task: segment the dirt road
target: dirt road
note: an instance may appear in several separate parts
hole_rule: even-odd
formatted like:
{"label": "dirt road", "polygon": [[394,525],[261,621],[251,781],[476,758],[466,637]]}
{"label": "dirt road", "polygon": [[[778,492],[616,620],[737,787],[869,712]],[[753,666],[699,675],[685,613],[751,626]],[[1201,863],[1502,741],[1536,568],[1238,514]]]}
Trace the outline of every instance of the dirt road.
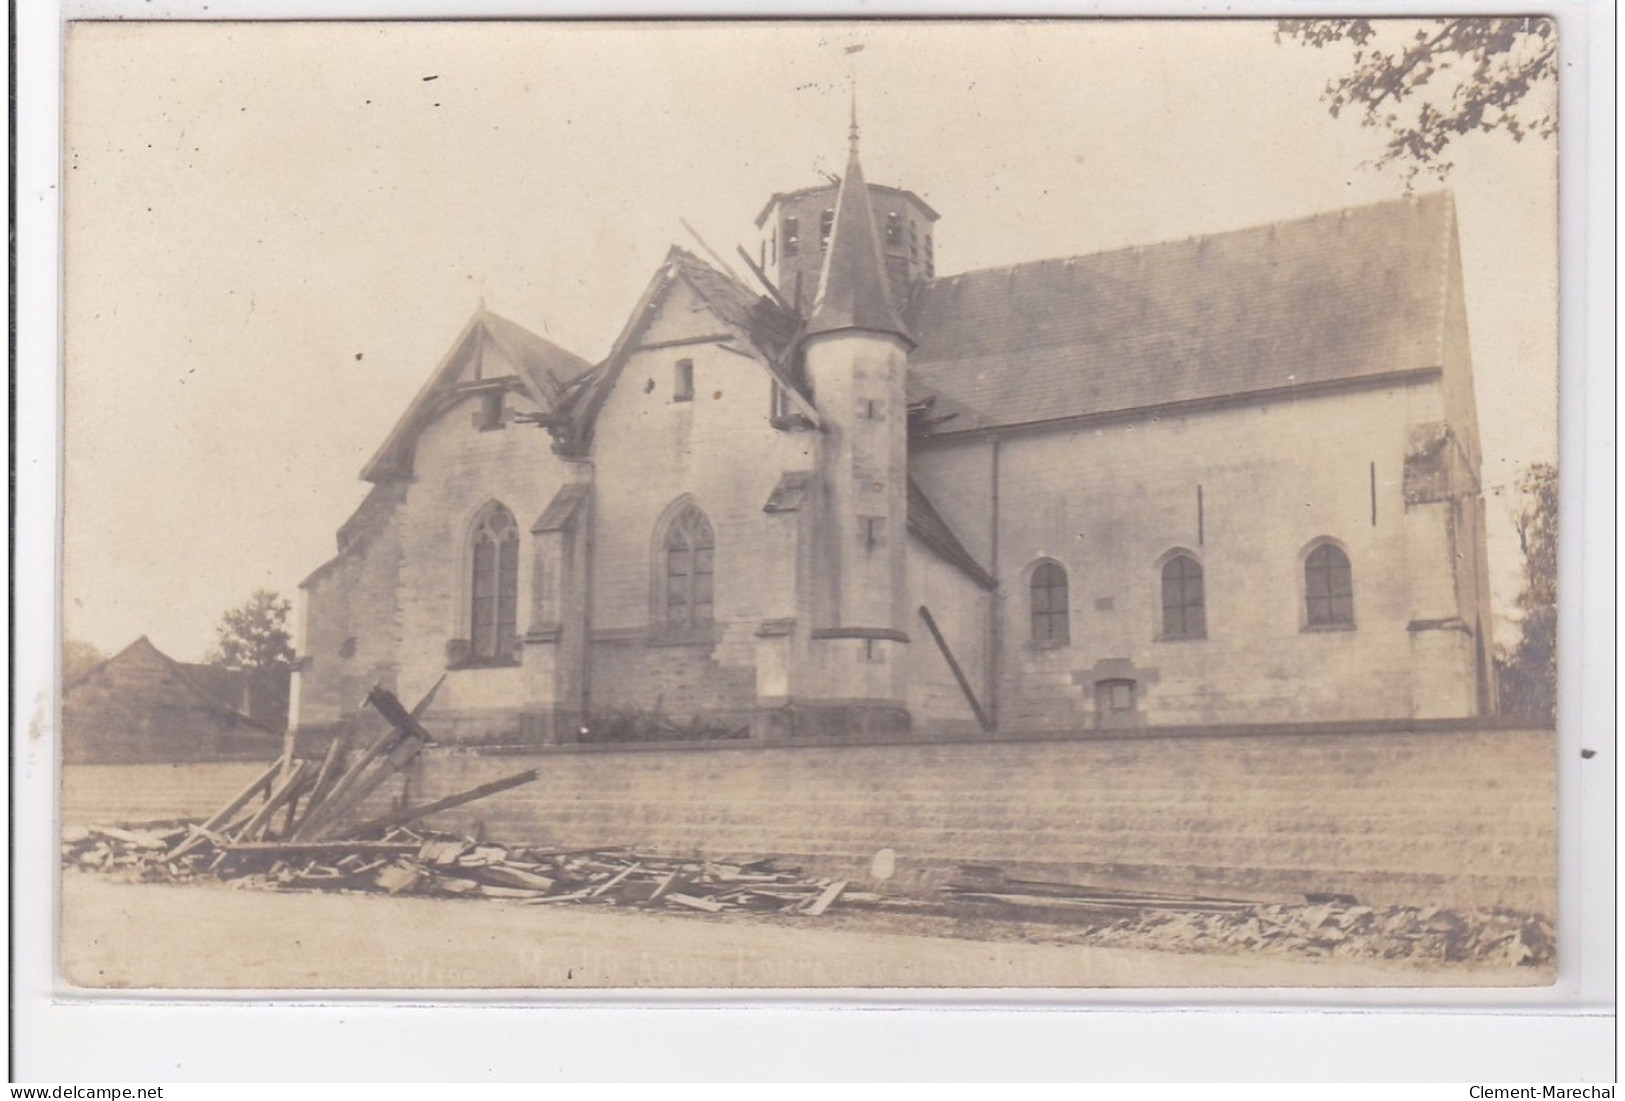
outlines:
{"label": "dirt road", "polygon": [[62,879],[62,963],[68,982],[82,987],[197,989],[831,987],[1477,986],[1528,983],[1531,977],[1495,968],[1187,953],[1091,946],[1082,930],[833,911],[820,918],[659,914],[595,906],[530,906],[504,901],[246,890],[219,884],[133,884],[70,871]]}

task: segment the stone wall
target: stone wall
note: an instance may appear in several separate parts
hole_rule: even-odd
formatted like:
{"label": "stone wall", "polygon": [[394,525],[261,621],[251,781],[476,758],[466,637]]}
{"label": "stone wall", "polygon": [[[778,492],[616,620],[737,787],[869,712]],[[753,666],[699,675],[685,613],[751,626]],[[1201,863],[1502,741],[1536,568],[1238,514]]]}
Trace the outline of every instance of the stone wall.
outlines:
{"label": "stone wall", "polygon": [[206,820],[266,770],[274,756],[253,761],[158,764],[65,764],[62,769],[61,823],[66,827],[180,819]]}
{"label": "stone wall", "polygon": [[[1516,907],[1552,913],[1555,887],[1555,742],[1552,732],[1439,724],[1128,734],[1069,740],[970,740],[861,745],[732,744],[699,746],[569,747],[524,754],[434,748],[413,771],[404,798],[419,803],[534,767],[541,779],[437,819],[442,828],[467,829],[478,819],[489,837],[562,847],[635,845],[666,853],[785,856],[822,872],[866,882],[873,853],[889,847],[899,855],[899,883],[927,889],[954,875],[959,864],[999,865],[1011,874],[1144,886],[1239,892],[1313,891],[1353,894],[1364,902]],[[404,793],[382,793],[363,813],[373,814]]]}

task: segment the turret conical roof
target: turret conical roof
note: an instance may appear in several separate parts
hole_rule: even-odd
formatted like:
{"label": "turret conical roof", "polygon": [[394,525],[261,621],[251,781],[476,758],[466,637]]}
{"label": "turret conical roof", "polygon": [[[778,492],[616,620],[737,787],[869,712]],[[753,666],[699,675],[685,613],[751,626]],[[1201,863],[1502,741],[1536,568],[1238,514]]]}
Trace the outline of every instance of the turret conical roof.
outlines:
{"label": "turret conical roof", "polygon": [[870,200],[859,159],[855,119],[848,162],[837,196],[830,238],[821,273],[818,291],[806,329],[807,336],[853,329],[893,334],[912,340],[892,301]]}

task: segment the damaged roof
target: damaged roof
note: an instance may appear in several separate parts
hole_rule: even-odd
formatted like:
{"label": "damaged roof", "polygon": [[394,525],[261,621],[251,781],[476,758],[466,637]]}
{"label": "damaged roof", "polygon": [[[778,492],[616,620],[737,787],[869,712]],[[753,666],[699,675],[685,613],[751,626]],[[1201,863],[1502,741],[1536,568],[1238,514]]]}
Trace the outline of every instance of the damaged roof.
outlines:
{"label": "damaged roof", "polygon": [[[840,177],[832,177],[830,182],[806,187],[787,192],[775,192],[767,201],[755,219],[756,228],[761,228],[774,208],[780,203],[792,201],[839,186]],[[881,184],[867,184],[868,192],[909,198],[931,222],[940,220],[940,215],[916,193],[910,190]]]}
{"label": "damaged roof", "polygon": [[757,292],[674,244],[649,283],[607,358],[566,395],[560,410],[567,414],[550,427],[559,454],[582,455],[590,448],[595,420],[630,355],[638,349],[639,342],[670,290],[680,280],[690,286],[720,320],[752,346],[775,379],[812,410],[788,364],[801,327],[800,319],[765,295]]}
{"label": "damaged roof", "polygon": [[668,262],[676,265],[679,273],[724,322],[748,335],[751,342],[773,362],[778,362],[796,337],[800,319],[759,291],[755,291],[724,272],[718,271],[694,254],[673,245],[668,254]]}
{"label": "damaged roof", "polygon": [[911,391],[938,395],[960,415],[938,433],[1023,424],[1369,377],[1441,365],[1454,223],[1453,200],[1443,192],[1205,237],[944,277],[920,285],[904,316],[918,345],[910,357]]}
{"label": "damaged roof", "polygon": [[482,308],[477,316],[487,336],[532,386],[534,394],[550,406],[556,406],[567,383],[588,371],[591,366],[586,360],[505,318]]}
{"label": "damaged roof", "polygon": [[411,474],[413,450],[418,434],[456,398],[460,378],[471,363],[479,376],[487,349],[494,350],[504,365],[512,368],[519,387],[547,412],[557,411],[567,396],[570,383],[592,369],[587,361],[481,306],[473,315],[377,452],[363,469],[362,478],[374,482]]}

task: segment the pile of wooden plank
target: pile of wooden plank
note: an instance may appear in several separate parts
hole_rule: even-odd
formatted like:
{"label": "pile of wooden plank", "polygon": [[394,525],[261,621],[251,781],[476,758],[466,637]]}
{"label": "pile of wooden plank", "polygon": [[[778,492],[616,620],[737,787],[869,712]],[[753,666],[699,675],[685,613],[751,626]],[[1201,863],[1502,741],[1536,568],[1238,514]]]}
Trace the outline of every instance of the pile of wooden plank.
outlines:
{"label": "pile of wooden plank", "polygon": [[336,740],[320,762],[285,759],[274,764],[207,820],[73,830],[63,836],[63,864],[146,881],[177,881],[207,876],[239,884],[288,889],[333,889],[515,899],[535,903],[591,903],[652,906],[709,913],[746,910],[821,915],[845,894],[847,902],[880,897],[846,891],[847,881],[805,878],[798,870],[778,868],[770,857],[730,862],[678,858],[618,849],[551,851],[505,846],[424,831],[414,825],[425,817],[537,779],[534,769],[429,803],[399,808],[363,821],[353,821],[364,801],[432,742],[417,718],[433,693],[409,713],[390,692],[376,687],[366,699],[390,723],[390,729],[350,761],[343,740]]}
{"label": "pile of wooden plank", "polygon": [[880,896],[846,891],[847,881],[809,878],[792,868],[780,868],[771,857],[729,862],[679,858],[620,849],[554,851],[508,846],[393,826],[379,840],[267,841],[206,842],[176,856],[179,842],[195,833],[185,824],[163,828],[95,827],[68,832],[63,839],[64,865],[147,881],[177,881],[207,876],[243,885],[279,889],[338,889],[385,893],[513,899],[536,904],[587,903],[642,906],[704,912],[759,911],[820,915],[837,902],[878,902]]}
{"label": "pile of wooden plank", "polygon": [[1061,918],[1101,919],[1148,912],[1168,911],[1185,912],[1232,912],[1251,908],[1255,902],[1241,899],[1140,890],[1130,891],[1093,885],[1045,881],[1010,879],[997,870],[962,866],[965,878],[942,887],[943,896],[957,903],[985,903],[1008,909]]}
{"label": "pile of wooden plank", "polygon": [[[505,898],[538,904],[587,903],[652,906],[715,913],[736,909],[821,914],[844,893],[846,881],[806,878],[796,869],[779,868],[770,857],[744,862],[689,860],[622,849],[555,851],[506,846],[441,835],[418,836],[402,828],[391,833],[394,843],[412,851],[369,853],[328,862],[301,854],[271,870],[270,880],[297,886],[325,885],[333,875],[345,877],[347,885],[398,893]],[[255,853],[239,855],[271,856],[270,847]]]}
{"label": "pile of wooden plank", "polygon": [[[363,751],[351,752],[346,737],[335,738],[320,761],[284,757],[271,765],[209,819],[200,823],[163,823],[163,832],[102,829],[91,849],[75,850],[73,859],[87,864],[106,859],[125,862],[145,860],[155,849],[162,852],[161,868],[173,865],[172,877],[186,875],[205,855],[210,870],[233,852],[250,851],[256,846],[281,845],[321,852],[323,843],[341,840],[354,851],[353,842],[379,839],[390,829],[537,779],[533,769],[431,803],[397,808],[368,820],[354,821],[367,799],[414,760],[432,740],[417,718],[433,697],[433,690],[409,713],[389,691],[373,688],[365,700],[387,719],[390,727]],[[115,854],[109,845],[129,848]]]}
{"label": "pile of wooden plank", "polygon": [[433,739],[417,719],[433,697],[433,690],[409,713],[390,691],[375,686],[365,700],[387,720],[390,727],[363,752],[350,754],[347,737],[336,737],[320,762],[284,756],[205,822],[193,826],[189,834],[169,851],[170,859],[179,859],[207,845],[219,850],[235,844],[270,842],[317,842],[337,837],[359,837],[535,779],[533,771],[434,804],[401,809],[371,821],[356,823],[351,820],[365,801],[416,758]]}
{"label": "pile of wooden plank", "polygon": [[164,857],[170,848],[188,836],[190,829],[185,822],[146,823],[136,828],[105,826],[65,829],[62,836],[62,862],[65,867],[116,874],[133,879],[179,879],[188,877],[193,871],[172,868]]}

